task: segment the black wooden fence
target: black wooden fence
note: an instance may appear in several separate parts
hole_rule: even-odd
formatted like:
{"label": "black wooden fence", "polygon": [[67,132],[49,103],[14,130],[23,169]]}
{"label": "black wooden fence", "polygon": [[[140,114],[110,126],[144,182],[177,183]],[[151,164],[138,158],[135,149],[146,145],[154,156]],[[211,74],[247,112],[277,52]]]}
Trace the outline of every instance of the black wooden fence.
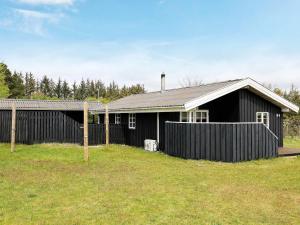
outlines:
{"label": "black wooden fence", "polygon": [[164,152],[167,154],[187,159],[203,159],[217,161],[232,162],[236,162],[256,159],[276,157],[278,154],[278,139],[266,126],[260,123],[188,123],[166,122],[165,131],[165,148]]}
{"label": "black wooden fence", "polygon": [[[24,144],[45,143],[72,143],[83,144],[83,125],[67,114],[60,111],[16,111],[16,143]],[[11,111],[0,111],[0,143],[9,143],[11,139]],[[92,145],[105,144],[105,126],[102,124],[89,124],[89,144]],[[125,136],[127,126],[111,124],[110,127],[110,143],[122,144],[126,143]]]}
{"label": "black wooden fence", "polygon": [[[39,143],[50,143],[54,142],[59,143],[80,143],[82,140],[82,132],[80,128],[80,123],[68,116],[64,113],[59,111],[16,111],[16,143],[28,144]],[[10,142],[11,132],[11,111],[0,111],[0,142]]]}

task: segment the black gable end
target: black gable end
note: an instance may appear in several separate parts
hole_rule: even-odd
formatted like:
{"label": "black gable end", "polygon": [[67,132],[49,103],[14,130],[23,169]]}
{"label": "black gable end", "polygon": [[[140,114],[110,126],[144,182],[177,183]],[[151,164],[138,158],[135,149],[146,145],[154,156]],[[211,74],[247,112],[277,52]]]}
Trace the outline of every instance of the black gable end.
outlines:
{"label": "black gable end", "polygon": [[280,108],[272,103],[266,100],[250,91],[246,89],[242,89],[244,90],[239,90],[239,122],[256,122],[256,112],[268,112],[269,114],[269,127],[272,132],[279,138],[279,146],[283,146],[283,114]]}

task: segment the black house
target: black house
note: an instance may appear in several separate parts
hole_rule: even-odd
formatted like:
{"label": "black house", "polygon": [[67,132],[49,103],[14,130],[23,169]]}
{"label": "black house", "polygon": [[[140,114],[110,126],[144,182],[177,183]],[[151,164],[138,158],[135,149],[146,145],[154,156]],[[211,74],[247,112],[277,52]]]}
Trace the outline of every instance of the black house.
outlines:
{"label": "black house", "polygon": [[[159,91],[142,94],[132,95],[112,102],[108,105],[109,111],[109,118],[110,124],[123,124],[126,128],[127,144],[137,146],[143,146],[145,139],[153,139],[158,141],[160,150],[165,149],[166,121],[194,124],[195,123],[210,124],[217,123],[224,124],[254,123],[262,125],[273,135],[278,139],[278,146],[283,146],[283,113],[289,111],[298,112],[299,108],[295,105],[250,78],[233,80],[208,84],[192,87],[165,90],[165,74],[161,75],[161,90]],[[104,111],[102,110],[99,115],[99,122],[104,123]]]}

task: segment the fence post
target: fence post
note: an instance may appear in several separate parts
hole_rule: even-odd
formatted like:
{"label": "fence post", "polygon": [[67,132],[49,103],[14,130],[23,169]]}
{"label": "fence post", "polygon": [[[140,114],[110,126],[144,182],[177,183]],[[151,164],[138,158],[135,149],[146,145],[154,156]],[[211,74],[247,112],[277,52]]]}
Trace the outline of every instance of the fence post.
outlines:
{"label": "fence post", "polygon": [[16,107],[15,103],[12,103],[12,113],[11,128],[11,152],[14,152],[15,150],[15,142],[16,136],[15,138],[16,126]]}
{"label": "fence post", "polygon": [[84,160],[87,161],[89,160],[89,156],[88,141],[88,103],[86,102],[84,102]]}
{"label": "fence post", "polygon": [[108,110],[108,106],[106,103],[105,110],[105,125],[106,141],[106,146],[110,145],[109,144],[109,115]]}

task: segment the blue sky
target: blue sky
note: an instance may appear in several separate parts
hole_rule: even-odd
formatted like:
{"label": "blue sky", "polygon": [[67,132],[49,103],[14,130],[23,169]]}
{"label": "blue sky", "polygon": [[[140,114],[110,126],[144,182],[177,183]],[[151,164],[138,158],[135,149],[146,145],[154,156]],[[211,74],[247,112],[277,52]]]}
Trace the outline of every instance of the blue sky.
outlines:
{"label": "blue sky", "polygon": [[102,79],[105,83],[114,80],[121,84],[144,83],[148,90],[158,89],[160,73],[165,72],[167,76],[167,88],[178,87],[182,81],[187,78],[205,82],[210,82],[250,76],[264,83],[271,83],[276,86],[287,88],[293,83],[300,87],[300,1],[262,0],[230,0],[218,1],[184,0],[47,0],[2,0],[0,7],[0,61],[7,63],[12,70],[33,72],[39,77],[46,74],[56,79],[61,77],[71,81],[83,78]]}

